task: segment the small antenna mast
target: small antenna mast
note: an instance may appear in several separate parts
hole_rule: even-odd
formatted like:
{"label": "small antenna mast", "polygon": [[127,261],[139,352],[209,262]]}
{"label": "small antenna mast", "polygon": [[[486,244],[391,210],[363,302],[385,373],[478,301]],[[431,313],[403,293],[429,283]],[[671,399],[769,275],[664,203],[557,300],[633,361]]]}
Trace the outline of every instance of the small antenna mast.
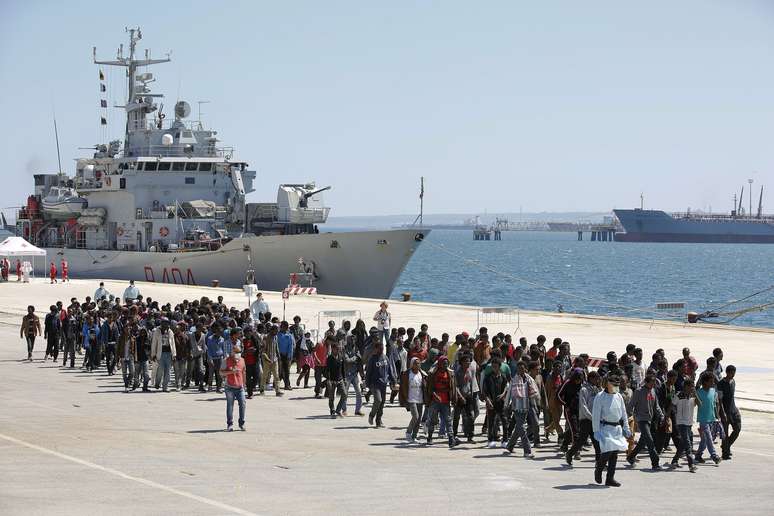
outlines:
{"label": "small antenna mast", "polygon": [[61,159],[60,150],[60,146],[58,136],[58,131],[56,119],[55,114],[53,116],[53,120],[55,132],[56,147],[57,151],[58,167],[58,172],[61,177],[62,174]]}
{"label": "small antenna mast", "polygon": [[424,226],[423,225],[423,208],[424,186],[424,178],[423,175],[420,179],[420,192],[419,196],[420,200],[420,212],[414,221],[413,226],[416,226],[418,221],[420,227]]}
{"label": "small antenna mast", "polygon": [[202,112],[201,110],[202,104],[207,104],[211,102],[212,101],[208,101],[204,100],[206,101],[197,101],[198,107],[198,123],[200,128],[202,127],[202,123],[201,118]]}

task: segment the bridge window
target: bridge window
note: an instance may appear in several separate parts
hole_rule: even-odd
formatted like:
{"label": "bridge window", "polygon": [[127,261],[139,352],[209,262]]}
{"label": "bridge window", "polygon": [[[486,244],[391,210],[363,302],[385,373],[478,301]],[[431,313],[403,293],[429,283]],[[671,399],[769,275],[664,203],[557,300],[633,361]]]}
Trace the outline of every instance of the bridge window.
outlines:
{"label": "bridge window", "polygon": [[159,162],[158,165],[158,170],[161,171],[166,171],[170,170],[171,164],[170,162]]}
{"label": "bridge window", "polygon": [[145,171],[153,171],[157,170],[157,162],[145,162]]}
{"label": "bridge window", "polygon": [[185,170],[188,171],[196,171],[198,166],[198,162],[188,162],[187,164],[186,162]]}
{"label": "bridge window", "polygon": [[185,180],[185,184],[195,184],[195,177],[186,177]]}
{"label": "bridge window", "polygon": [[185,163],[181,162],[174,162],[172,165],[172,170],[175,171],[183,171],[184,169]]}
{"label": "bridge window", "polygon": [[199,171],[208,172],[212,169],[212,163],[200,163],[199,167]]}
{"label": "bridge window", "polygon": [[138,171],[142,171],[144,163],[142,162],[137,162],[136,165],[136,170]]}

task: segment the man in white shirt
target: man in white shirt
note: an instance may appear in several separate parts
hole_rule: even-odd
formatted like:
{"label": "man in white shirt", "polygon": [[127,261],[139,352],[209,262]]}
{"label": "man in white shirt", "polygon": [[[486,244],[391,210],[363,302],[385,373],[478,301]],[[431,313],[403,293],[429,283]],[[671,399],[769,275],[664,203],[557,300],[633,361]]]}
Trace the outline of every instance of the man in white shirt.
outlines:
{"label": "man in white shirt", "polygon": [[104,287],[104,282],[100,282],[99,287],[95,292],[94,295],[94,299],[97,303],[98,302],[103,299],[107,299],[108,298],[110,294],[108,290]]}
{"label": "man in white shirt", "polygon": [[132,303],[135,300],[139,297],[140,293],[138,288],[134,285],[134,280],[130,280],[129,286],[125,290],[123,296],[124,301],[128,304]]}
{"label": "man in white shirt", "polygon": [[260,314],[265,314],[270,312],[269,306],[267,302],[263,300],[262,293],[259,292],[256,296],[256,300],[252,303],[250,308],[253,321],[257,323],[260,319],[259,318]]}
{"label": "man in white shirt", "polygon": [[384,346],[386,347],[389,342],[391,323],[391,314],[387,311],[388,305],[384,300],[380,305],[380,310],[375,313],[373,320],[377,322],[377,327],[384,340]]}

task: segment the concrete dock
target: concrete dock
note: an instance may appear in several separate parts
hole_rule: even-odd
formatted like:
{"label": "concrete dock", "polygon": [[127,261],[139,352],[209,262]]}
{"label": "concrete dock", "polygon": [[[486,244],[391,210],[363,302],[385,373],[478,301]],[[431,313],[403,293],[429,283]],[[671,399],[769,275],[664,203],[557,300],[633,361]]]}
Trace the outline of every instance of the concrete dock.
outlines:
{"label": "concrete dock", "polygon": [[[645,471],[646,459],[634,469],[618,467],[623,488],[611,489],[593,485],[591,453],[569,470],[558,457],[554,443],[539,448],[533,461],[484,448],[483,438],[451,451],[441,444],[430,447],[407,446],[402,439],[409,414],[396,404],[385,408],[385,429],[369,428],[363,417],[329,420],[327,400],[314,400],[312,390],[297,389],[280,398],[268,396],[247,401],[247,432],[225,433],[224,398],[212,392],[123,393],[121,377],[66,368],[42,360],[45,346],[39,338],[33,362],[27,362],[25,344],[19,337],[19,324],[28,304],[34,304],[41,318],[51,303],[92,295],[99,282],[75,280],[65,285],[0,283],[0,451],[0,514],[319,514],[380,514],[419,511],[432,514],[502,513],[516,509],[526,513],[597,512],[601,506],[628,513],[697,512],[770,514],[774,496],[774,481],[768,472],[774,453],[774,331],[522,311],[517,322],[487,323],[491,333],[501,331],[534,340],[538,333],[571,341],[573,351],[602,357],[610,348],[620,352],[630,342],[643,348],[647,358],[657,348],[664,348],[671,363],[686,345],[701,364],[716,346],[725,350],[724,364],[737,365],[737,395],[743,418],[743,431],[735,446],[734,459],[717,466],[701,465],[696,475],[682,469],[660,473]],[[424,321],[433,335],[476,330],[477,308],[392,301],[393,325],[418,327]],[[368,326],[380,300],[319,296],[294,296],[286,302],[286,317],[299,314],[312,329],[322,311],[360,311]],[[228,305],[247,306],[247,300],[240,290],[139,283],[142,294],[166,303],[222,295]],[[273,313],[282,316],[281,293],[264,292]],[[120,296],[127,282],[105,281],[107,289]],[[492,305],[514,303],[494,299]]]}

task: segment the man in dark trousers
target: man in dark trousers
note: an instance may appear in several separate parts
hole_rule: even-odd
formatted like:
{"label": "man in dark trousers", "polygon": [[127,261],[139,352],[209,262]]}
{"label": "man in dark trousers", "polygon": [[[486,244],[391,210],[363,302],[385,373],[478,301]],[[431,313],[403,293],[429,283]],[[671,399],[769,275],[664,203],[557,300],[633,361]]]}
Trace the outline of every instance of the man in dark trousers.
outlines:
{"label": "man in dark trousers", "polygon": [[59,311],[55,305],[50,305],[50,311],[46,316],[44,322],[44,337],[46,340],[47,344],[44,361],[48,358],[49,354],[55,362],[58,358],[59,344],[61,333],[61,324],[59,316]]}
{"label": "man in dark trousers", "polygon": [[[731,460],[732,456],[731,447],[740,433],[742,424],[741,419],[741,414],[735,403],[735,375],[736,369],[734,365],[730,365],[725,368],[726,374],[717,384],[717,388],[719,399],[720,418],[724,429],[725,437],[722,442],[722,460]],[[729,434],[729,425],[733,431]]]}
{"label": "man in dark trousers", "polygon": [[655,375],[649,374],[645,377],[643,385],[635,392],[632,400],[633,414],[640,432],[640,437],[636,446],[628,456],[627,461],[630,465],[634,465],[637,454],[646,446],[651,460],[652,470],[657,471],[661,470],[659,462],[659,456],[656,450],[651,430],[651,424],[656,422],[656,426],[661,426],[664,421],[663,413],[658,402],[654,388],[656,381]]}
{"label": "man in dark trousers", "polygon": [[579,431],[578,415],[579,411],[579,393],[582,386],[583,376],[582,369],[576,368],[571,370],[569,377],[563,384],[557,393],[557,397],[564,407],[564,414],[569,430],[564,432],[560,451],[567,452],[574,441]]}
{"label": "man in dark trousers", "polygon": [[397,376],[394,364],[384,353],[384,346],[381,340],[376,340],[374,343],[374,350],[368,361],[366,369],[366,384],[374,398],[371,411],[369,415],[369,424],[374,424],[374,420],[377,427],[383,427],[382,418],[385,400],[387,386],[392,385],[397,391]]}

